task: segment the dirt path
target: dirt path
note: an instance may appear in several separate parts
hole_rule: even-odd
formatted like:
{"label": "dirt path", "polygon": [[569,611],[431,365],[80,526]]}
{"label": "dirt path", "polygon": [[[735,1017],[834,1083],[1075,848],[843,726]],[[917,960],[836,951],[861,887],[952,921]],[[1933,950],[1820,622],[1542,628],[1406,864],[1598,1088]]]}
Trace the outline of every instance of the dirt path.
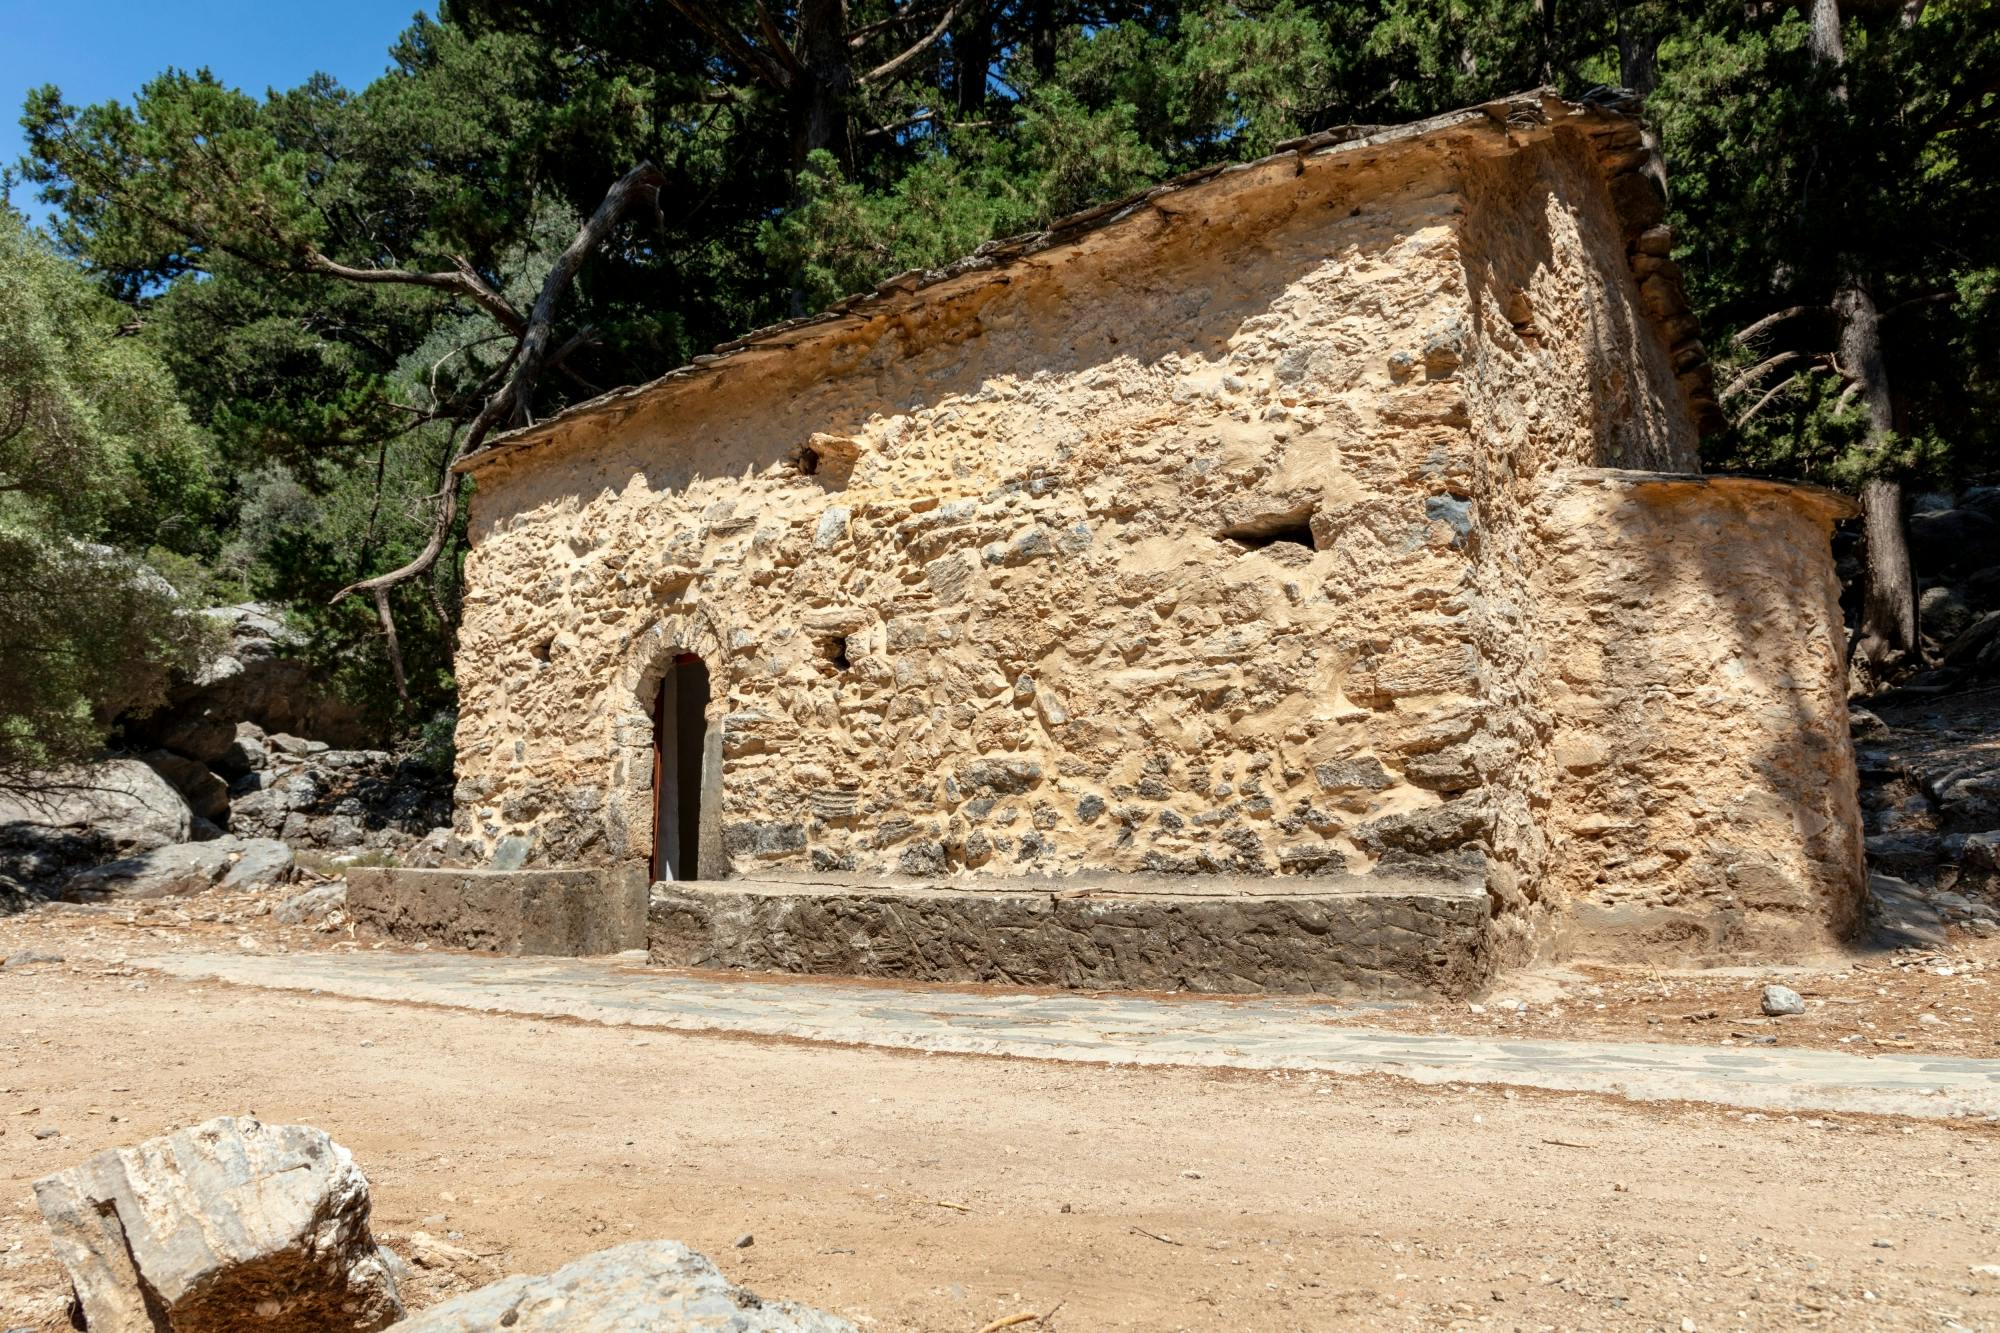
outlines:
{"label": "dirt path", "polygon": [[406,1255],[419,1228],[485,1258],[419,1270],[419,1300],[644,1235],[683,1238],[751,1287],[838,1309],[869,1328],[973,1331],[1000,1314],[1057,1306],[1056,1329],[1597,1328],[1999,1327],[2000,1251],[2000,1133],[1993,1126],[1749,1115],[1696,1106],[1632,1106],[1593,1096],[1412,1086],[1386,1079],[1099,1068],[681,1036],[121,975],[114,964],[0,970],[0,1326],[60,1328],[60,1281],[31,1208],[31,1179],[95,1151],[229,1111],[318,1124],[353,1149],[374,1181],[378,1229]]}

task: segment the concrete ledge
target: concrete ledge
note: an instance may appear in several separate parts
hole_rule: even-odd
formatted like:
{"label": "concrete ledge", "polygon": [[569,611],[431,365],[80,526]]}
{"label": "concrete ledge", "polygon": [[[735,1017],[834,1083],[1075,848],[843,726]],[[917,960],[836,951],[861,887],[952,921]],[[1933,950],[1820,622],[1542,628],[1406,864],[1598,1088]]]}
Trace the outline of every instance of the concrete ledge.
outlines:
{"label": "concrete ledge", "polygon": [[1189,887],[1189,880],[1157,881],[1132,879],[1122,892],[1117,880],[1012,882],[966,889],[916,885],[735,881],[654,884],[648,914],[648,953],[655,964],[950,982],[992,982],[1081,988],[1179,990],[1219,993],[1315,993],[1354,998],[1459,997],[1480,989],[1493,972],[1487,938],[1488,900],[1483,887],[1399,883],[1378,888],[1310,892],[1311,881],[1281,881],[1286,891],[1261,893],[1174,892],[1162,884]]}
{"label": "concrete ledge", "polygon": [[579,956],[605,954],[646,947],[646,875],[642,865],[609,868],[505,871],[446,869],[350,868],[346,908],[356,921],[394,939],[506,954]]}

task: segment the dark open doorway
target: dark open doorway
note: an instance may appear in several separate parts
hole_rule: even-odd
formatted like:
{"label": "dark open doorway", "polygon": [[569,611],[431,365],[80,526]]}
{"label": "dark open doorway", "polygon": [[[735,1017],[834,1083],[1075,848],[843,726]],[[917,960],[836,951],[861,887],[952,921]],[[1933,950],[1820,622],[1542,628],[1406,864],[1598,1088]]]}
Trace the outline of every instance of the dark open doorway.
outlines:
{"label": "dark open doorway", "polygon": [[652,876],[655,880],[686,881],[700,878],[701,810],[707,706],[711,697],[708,668],[691,653],[678,656],[664,675],[654,707],[654,790],[656,795]]}

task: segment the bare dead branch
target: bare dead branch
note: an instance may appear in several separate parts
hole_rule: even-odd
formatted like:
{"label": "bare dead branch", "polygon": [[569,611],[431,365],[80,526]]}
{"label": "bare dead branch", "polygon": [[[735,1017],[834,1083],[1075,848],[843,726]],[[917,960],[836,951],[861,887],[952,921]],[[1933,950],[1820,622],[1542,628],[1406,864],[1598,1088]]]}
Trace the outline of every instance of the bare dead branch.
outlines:
{"label": "bare dead branch", "polygon": [[[463,437],[445,454],[430,536],[419,554],[397,569],[352,583],[335,594],[330,603],[334,606],[359,591],[373,596],[400,698],[407,699],[405,675],[388,595],[394,587],[425,575],[439,561],[455,521],[461,480],[452,469],[460,459],[478,450],[492,432],[507,425],[532,421],[531,399],[539,374],[586,343],[594,333],[585,328],[552,352],[549,346],[557,305],[585,262],[631,204],[646,196],[656,197],[666,178],[651,162],[642,162],[616,182],[551,268],[512,353],[481,387],[489,395]],[[350,270],[355,273],[380,274],[382,270]],[[360,277],[357,281],[388,281],[378,277]]]}
{"label": "bare dead branch", "polygon": [[1809,314],[1820,313],[1830,313],[1830,307],[1821,305],[1800,305],[1781,310],[1761,318],[1735,334],[1732,340],[1739,344],[1745,344],[1782,322]]}
{"label": "bare dead branch", "polygon": [[847,41],[850,49],[858,49],[877,34],[910,22],[915,16],[907,7],[889,16],[860,26],[849,31]]}
{"label": "bare dead branch", "polygon": [[1760,382],[1769,374],[1798,362],[1812,359],[1806,353],[1795,351],[1788,351],[1760,362],[1735,378],[1718,396],[1718,401],[1726,401]]}
{"label": "bare dead branch", "polygon": [[1955,302],[1958,293],[1952,290],[1942,290],[1907,299],[1880,312],[1878,320],[1885,320],[1899,313],[1914,307],[1930,304]]}
{"label": "bare dead branch", "polygon": [[[1756,418],[1762,411],[1796,383],[1800,375],[1796,373],[1782,380],[1756,401],[1753,405],[1737,418],[1734,426],[1741,428]],[[1827,368],[1822,366],[1812,366],[1805,373],[1825,372]]]}
{"label": "bare dead branch", "polygon": [[936,43],[946,32],[962,6],[963,0],[952,0],[935,26],[921,39],[898,55],[860,76],[857,82],[865,86],[892,77]]}
{"label": "bare dead branch", "polygon": [[451,271],[427,272],[396,269],[361,268],[339,263],[315,250],[307,250],[301,258],[306,270],[358,283],[415,285],[458,293],[478,305],[511,331],[520,332],[525,326],[521,316],[462,260],[454,258],[454,263],[466,265]]}

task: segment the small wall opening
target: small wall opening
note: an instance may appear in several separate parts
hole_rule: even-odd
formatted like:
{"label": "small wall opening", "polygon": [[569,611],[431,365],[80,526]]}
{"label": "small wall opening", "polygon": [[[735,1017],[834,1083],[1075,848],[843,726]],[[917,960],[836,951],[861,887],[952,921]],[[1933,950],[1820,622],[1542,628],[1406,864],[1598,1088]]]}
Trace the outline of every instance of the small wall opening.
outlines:
{"label": "small wall opening", "polygon": [[1279,543],[1295,544],[1309,550],[1317,549],[1310,526],[1313,510],[1309,507],[1261,516],[1224,528],[1222,535],[1247,550],[1263,549]]}
{"label": "small wall opening", "polygon": [[708,725],[705,712],[711,698],[708,668],[693,654],[679,654],[664,674],[654,704],[654,845],[651,876],[655,880],[679,881],[701,879],[705,868],[701,863],[702,798]]}
{"label": "small wall opening", "polygon": [[835,635],[822,639],[819,646],[821,656],[838,670],[843,671],[849,670],[852,664],[848,650],[848,638],[844,635]]}

